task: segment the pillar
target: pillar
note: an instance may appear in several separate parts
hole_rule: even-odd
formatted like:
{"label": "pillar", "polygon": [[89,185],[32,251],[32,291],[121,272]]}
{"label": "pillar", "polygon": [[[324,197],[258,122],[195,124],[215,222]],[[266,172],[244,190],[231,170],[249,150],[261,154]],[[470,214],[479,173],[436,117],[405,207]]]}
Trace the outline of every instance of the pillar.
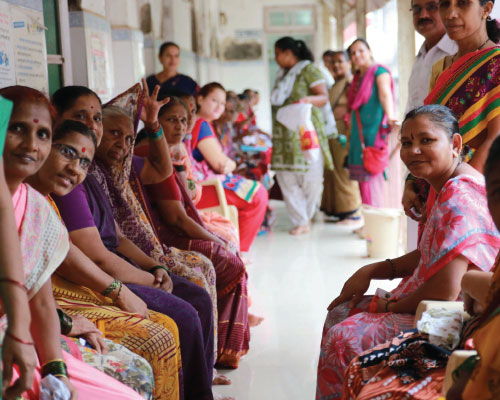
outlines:
{"label": "pillar", "polygon": [[415,57],[415,31],[413,25],[413,18],[408,6],[408,0],[398,0],[397,4],[398,10],[398,61],[399,83],[398,104],[399,116],[402,117],[405,110],[407,98],[408,98],[408,84]]}
{"label": "pillar", "polygon": [[344,28],[345,30],[344,21],[344,8],[342,3],[341,2],[337,2],[335,9],[336,27],[336,42],[337,50],[340,50],[344,48]]}
{"label": "pillar", "polygon": [[366,4],[367,0],[356,0],[356,17],[357,37],[367,38],[366,37]]}
{"label": "pillar", "polygon": [[323,37],[321,49],[323,50],[327,49],[331,49],[333,44],[332,42],[333,36],[331,22],[330,18],[332,14],[331,10],[329,5],[323,4],[322,9],[322,27]]}

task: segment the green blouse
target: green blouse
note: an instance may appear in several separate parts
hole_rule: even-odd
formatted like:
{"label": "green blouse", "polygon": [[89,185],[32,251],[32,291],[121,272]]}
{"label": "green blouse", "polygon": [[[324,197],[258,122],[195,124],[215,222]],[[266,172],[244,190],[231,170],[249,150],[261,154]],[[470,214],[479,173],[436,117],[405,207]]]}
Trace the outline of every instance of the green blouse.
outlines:
{"label": "green blouse", "polygon": [[0,158],[3,154],[6,134],[13,106],[12,102],[0,96]]}

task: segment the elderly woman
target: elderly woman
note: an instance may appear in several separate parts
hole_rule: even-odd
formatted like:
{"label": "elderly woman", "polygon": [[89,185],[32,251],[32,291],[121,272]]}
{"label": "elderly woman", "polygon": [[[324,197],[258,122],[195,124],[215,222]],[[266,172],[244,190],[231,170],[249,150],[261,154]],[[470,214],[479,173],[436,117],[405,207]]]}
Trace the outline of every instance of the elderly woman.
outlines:
{"label": "elderly woman", "polygon": [[[461,278],[469,268],[490,271],[500,246],[500,238],[487,208],[484,177],[460,158],[462,143],[456,118],[446,107],[434,105],[421,107],[409,113],[402,125],[401,140],[401,159],[414,175],[426,180],[438,194],[434,206],[430,212],[418,249],[395,259],[389,259],[362,267],[346,282],[340,295],[331,303],[324,329],[318,370],[317,399],[331,399],[341,397],[344,372],[350,361],[363,351],[389,340],[400,332],[411,328],[417,306],[423,300],[455,300],[459,295]],[[397,288],[390,292],[387,298],[364,296],[372,279],[388,279],[404,278]]]}
{"label": "elderly woman", "polygon": [[[500,79],[500,48],[496,45],[500,40],[500,30],[495,19],[491,18],[494,1],[480,0],[472,0],[465,2],[452,0],[440,2],[440,15],[448,36],[458,44],[458,52],[454,55],[443,58],[434,65],[430,84],[431,90],[424,102],[426,104],[441,104],[449,107],[458,118],[464,145],[468,146],[467,162],[479,171],[482,171],[490,146],[500,131],[500,95],[497,89]],[[416,220],[421,220],[420,214],[425,215],[427,195],[411,176],[404,188],[403,205],[407,215]],[[431,202],[434,195],[431,189]]]}

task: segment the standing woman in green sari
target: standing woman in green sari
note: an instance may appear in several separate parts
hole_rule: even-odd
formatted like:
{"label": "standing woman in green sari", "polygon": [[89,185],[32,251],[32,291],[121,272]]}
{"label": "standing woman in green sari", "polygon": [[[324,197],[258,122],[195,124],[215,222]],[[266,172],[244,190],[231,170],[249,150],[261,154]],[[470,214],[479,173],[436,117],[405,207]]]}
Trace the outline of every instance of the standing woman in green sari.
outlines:
{"label": "standing woman in green sari", "polygon": [[[397,124],[395,113],[394,86],[390,71],[387,67],[375,62],[369,45],[364,38],[357,38],[347,50],[355,71],[353,80],[347,93],[349,109],[348,122],[350,126],[350,135],[348,159],[348,165],[351,179],[359,182],[362,204],[378,207],[384,207],[384,171],[382,170],[376,173],[367,171],[363,157],[363,148],[374,147],[378,149],[386,148],[388,152],[388,136]],[[388,156],[385,161],[384,170],[390,165]]]}
{"label": "standing woman in green sari", "polygon": [[[328,105],[328,95],[326,85],[322,73],[313,63],[313,55],[302,40],[296,40],[290,37],[284,37],[275,42],[275,59],[280,67],[271,96],[273,124],[273,142],[272,169],[276,172],[276,176],[286,204],[289,216],[294,226],[289,234],[298,235],[310,232],[311,220],[318,207],[322,192],[323,172],[324,165],[329,169],[334,168],[325,132],[322,114],[320,109]],[[305,159],[300,147],[299,133],[286,128],[283,124],[277,121],[277,113],[280,108],[298,102],[312,104],[311,120],[317,133],[321,150],[320,155],[316,160],[309,162]]]}

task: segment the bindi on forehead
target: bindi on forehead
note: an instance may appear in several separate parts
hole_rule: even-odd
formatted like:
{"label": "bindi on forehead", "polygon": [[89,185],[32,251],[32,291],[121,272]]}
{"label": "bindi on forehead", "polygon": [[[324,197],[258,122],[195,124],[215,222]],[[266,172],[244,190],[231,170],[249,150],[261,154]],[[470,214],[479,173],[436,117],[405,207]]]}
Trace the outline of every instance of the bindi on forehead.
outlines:
{"label": "bindi on forehead", "polygon": [[84,147],[82,147],[81,152],[84,153],[86,152],[86,148]]}
{"label": "bindi on forehead", "polygon": [[38,123],[40,121],[37,119],[33,119],[34,124],[35,123]]}

